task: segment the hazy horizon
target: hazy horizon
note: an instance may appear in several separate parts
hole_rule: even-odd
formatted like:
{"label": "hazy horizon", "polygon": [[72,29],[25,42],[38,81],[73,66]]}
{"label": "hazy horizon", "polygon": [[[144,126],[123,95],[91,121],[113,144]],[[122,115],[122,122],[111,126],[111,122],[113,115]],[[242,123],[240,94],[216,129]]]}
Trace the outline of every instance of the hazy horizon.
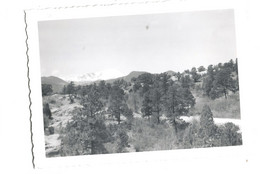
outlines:
{"label": "hazy horizon", "polygon": [[125,16],[95,18],[42,21],[38,23],[39,33],[41,68],[41,76],[57,76],[61,78],[65,78],[72,76],[98,72],[108,69],[112,69],[121,72],[122,75],[126,75],[133,71],[144,71],[152,73],[159,73],[171,70],[176,72],[201,66],[201,65],[206,67],[211,64],[223,63],[236,58],[236,42],[235,35],[234,14],[234,10],[216,10],[212,11],[186,12],[175,13]]}

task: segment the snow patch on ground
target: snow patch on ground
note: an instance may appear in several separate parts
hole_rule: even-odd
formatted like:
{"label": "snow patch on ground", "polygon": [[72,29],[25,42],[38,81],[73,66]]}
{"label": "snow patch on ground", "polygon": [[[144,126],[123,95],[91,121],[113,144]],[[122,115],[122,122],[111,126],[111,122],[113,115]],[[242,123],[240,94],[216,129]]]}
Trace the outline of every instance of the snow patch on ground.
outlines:
{"label": "snow patch on ground", "polygon": [[200,117],[201,116],[180,116],[180,119],[184,120],[186,122],[190,123],[194,120],[199,121]]}
{"label": "snow patch on ground", "polygon": [[133,116],[135,118],[142,118],[142,115],[138,113],[135,113],[134,111]]}
{"label": "snow patch on ground", "polygon": [[222,125],[226,123],[230,122],[236,125],[241,129],[241,120],[237,119],[222,118],[214,118],[214,123],[217,125]]}
{"label": "snow patch on ground", "polygon": [[[214,118],[214,123],[219,126],[222,125],[223,125],[229,122],[234,124],[240,128],[241,130],[241,120],[239,119],[222,118]],[[200,117],[201,116],[181,116],[180,119],[184,120],[186,122],[190,123],[194,120],[199,121]]]}

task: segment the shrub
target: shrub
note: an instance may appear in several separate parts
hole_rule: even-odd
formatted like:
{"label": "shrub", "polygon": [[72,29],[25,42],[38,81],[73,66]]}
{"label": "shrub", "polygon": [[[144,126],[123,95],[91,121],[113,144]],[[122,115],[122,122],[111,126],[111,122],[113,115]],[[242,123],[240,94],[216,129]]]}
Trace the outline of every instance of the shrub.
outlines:
{"label": "shrub", "polygon": [[51,104],[55,104],[56,102],[57,101],[53,99],[51,100],[50,101]]}
{"label": "shrub", "polygon": [[229,122],[229,123],[224,124],[224,125],[219,127],[220,132],[221,136],[221,145],[226,146],[241,145],[242,143],[242,137],[241,133],[237,132],[239,131],[239,127],[235,125],[234,124]]}
{"label": "shrub", "polygon": [[183,139],[181,144],[182,148],[191,148],[202,147],[204,144],[203,138],[201,138],[201,137],[200,131],[201,133],[200,124],[198,121],[194,120],[193,121],[186,129],[183,134]]}

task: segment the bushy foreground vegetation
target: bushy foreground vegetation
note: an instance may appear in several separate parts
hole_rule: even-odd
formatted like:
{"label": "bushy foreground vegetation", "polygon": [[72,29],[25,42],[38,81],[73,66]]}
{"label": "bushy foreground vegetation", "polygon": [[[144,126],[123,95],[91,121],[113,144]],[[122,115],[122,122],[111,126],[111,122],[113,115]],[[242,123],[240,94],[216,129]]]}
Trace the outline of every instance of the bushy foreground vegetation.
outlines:
{"label": "bushy foreground vegetation", "polygon": [[[80,86],[71,82],[64,87],[61,95],[68,96],[69,100],[69,106],[78,101],[80,107],[74,108],[71,117],[65,127],[60,129],[60,135],[61,143],[59,153],[62,156],[131,152],[149,151],[158,150],[167,150],[181,148],[192,148],[222,146],[238,145],[242,144],[242,138],[238,127],[231,123],[227,123],[218,127],[214,122],[213,115],[219,117],[240,118],[239,103],[237,63],[231,62],[214,66],[210,65],[207,69],[203,67],[193,68],[182,73],[167,73],[156,74],[144,73],[136,77],[132,78],[131,82],[127,82],[122,79],[115,81],[111,84],[104,81],[92,84]],[[55,100],[50,103],[44,103],[43,107],[45,131],[46,135],[54,133],[54,128],[49,126],[52,116],[49,105],[56,105]],[[200,120],[187,123],[179,118],[184,115],[200,115]],[[50,85],[42,85],[43,96],[51,95],[52,91]]]}
{"label": "bushy foreground vegetation", "polygon": [[183,139],[182,144],[183,142],[183,147],[188,148],[208,147],[225,146],[241,145],[242,143],[242,137],[240,132],[239,134],[239,127],[235,125],[232,123],[227,123],[218,127],[218,126],[214,124],[213,117],[213,115],[208,105],[204,105],[199,122],[195,120],[192,122],[184,132]]}

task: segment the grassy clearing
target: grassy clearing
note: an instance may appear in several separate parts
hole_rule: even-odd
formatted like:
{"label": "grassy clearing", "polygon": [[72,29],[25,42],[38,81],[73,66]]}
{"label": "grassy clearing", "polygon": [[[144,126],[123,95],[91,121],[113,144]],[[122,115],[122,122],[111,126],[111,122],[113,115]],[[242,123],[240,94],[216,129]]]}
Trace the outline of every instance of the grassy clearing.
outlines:
{"label": "grassy clearing", "polygon": [[176,137],[171,126],[166,123],[157,124],[153,123],[148,120],[139,118],[135,118],[133,122],[132,130],[129,133],[129,144],[131,144],[135,150],[136,152],[143,151],[147,151],[166,150],[175,149],[178,147],[175,147]]}
{"label": "grassy clearing", "polygon": [[226,100],[224,97],[219,98],[215,100],[212,100],[207,97],[203,96],[203,97],[200,96],[196,97],[196,103],[194,109],[192,110],[190,115],[198,115],[201,111],[204,105],[207,104],[210,108],[215,118],[229,118],[240,119],[240,105],[239,94],[238,92],[234,94],[230,94]]}

